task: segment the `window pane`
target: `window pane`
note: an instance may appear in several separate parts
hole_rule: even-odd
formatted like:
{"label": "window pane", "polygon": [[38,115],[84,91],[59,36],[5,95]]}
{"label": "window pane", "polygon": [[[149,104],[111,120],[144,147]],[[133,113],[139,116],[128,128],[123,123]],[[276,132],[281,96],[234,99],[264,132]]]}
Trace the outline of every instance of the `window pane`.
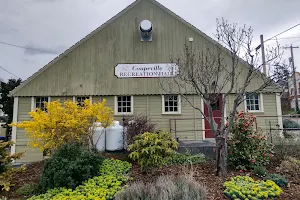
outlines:
{"label": "window pane", "polygon": [[177,100],[177,96],[173,96],[173,98],[176,102]]}
{"label": "window pane", "polygon": [[127,112],[131,112],[131,107],[127,107]]}
{"label": "window pane", "polygon": [[173,106],[174,104],[173,100],[172,102],[171,100],[169,103],[170,106]]}
{"label": "window pane", "polygon": [[255,105],[256,103],[258,106],[259,103],[257,98],[255,101]]}
{"label": "window pane", "polygon": [[124,107],[128,104],[124,101],[122,103],[123,108]]}
{"label": "window pane", "polygon": [[118,112],[121,112],[122,111],[120,107],[118,108]]}
{"label": "window pane", "polygon": [[131,102],[127,102],[127,106],[130,107],[131,106]]}
{"label": "window pane", "polygon": [[173,107],[169,107],[169,112],[173,112],[173,110],[174,112]]}
{"label": "window pane", "polygon": [[174,112],[177,112],[178,111],[178,107],[174,107]]}
{"label": "window pane", "polygon": [[247,104],[247,109],[250,110],[250,106],[248,105]]}
{"label": "window pane", "polygon": [[169,111],[168,107],[165,107],[165,112],[169,112]]}
{"label": "window pane", "polygon": [[122,113],[123,111],[125,114],[126,110],[126,107],[123,107],[122,109]]}
{"label": "window pane", "polygon": [[131,96],[127,96],[127,101],[131,101]]}
{"label": "window pane", "polygon": [[118,98],[117,96],[117,101],[121,101],[122,99],[123,98],[119,96]]}
{"label": "window pane", "polygon": [[118,102],[118,107],[122,106],[121,105],[121,102]]}
{"label": "window pane", "polygon": [[169,102],[167,101],[165,101],[165,105],[166,107],[169,106]]}
{"label": "window pane", "polygon": [[123,96],[122,99],[122,101],[126,101],[127,97],[125,96]]}
{"label": "window pane", "polygon": [[258,110],[259,110],[259,105],[256,105],[255,109]]}

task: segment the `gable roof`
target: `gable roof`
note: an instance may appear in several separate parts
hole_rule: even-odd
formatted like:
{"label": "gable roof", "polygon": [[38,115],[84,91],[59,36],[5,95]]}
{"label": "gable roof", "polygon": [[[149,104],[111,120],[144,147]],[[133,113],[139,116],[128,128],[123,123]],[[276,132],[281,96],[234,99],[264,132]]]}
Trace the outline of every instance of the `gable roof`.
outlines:
{"label": "gable roof", "polygon": [[20,85],[14,89],[10,92],[10,96],[12,96],[30,82],[36,77],[45,71],[65,56],[66,56],[75,49],[93,36],[103,29],[116,20],[121,16],[133,8],[141,2],[144,1],[149,1],[156,5],[169,14],[185,24],[186,25],[191,28],[205,38],[215,43],[218,43],[191,24],[186,21],[164,6],[155,0],[137,0],[135,1],[106,22],[96,29],[79,41],[72,46],[64,52],[60,54],[60,55],[56,57],[42,68],[35,73],[27,79]]}
{"label": "gable roof", "polygon": [[[134,8],[137,5],[143,1],[148,1],[152,3],[160,8],[164,11],[190,28],[200,35],[204,38],[211,42],[215,45],[220,45],[225,51],[229,52],[229,50],[221,45],[216,41],[201,31],[191,24],[186,21],[182,18],[164,6],[155,0],[136,0],[131,4],[114,16],[99,27],[83,38],[68,49],[55,58],[35,73],[27,79],[20,85],[14,89],[10,92],[10,96],[14,96],[15,93],[20,90],[30,82],[42,73],[59,61],[70,53],[75,49],[88,40],[96,34],[116,20],[127,12]],[[244,60],[240,59],[242,62],[246,63]]]}

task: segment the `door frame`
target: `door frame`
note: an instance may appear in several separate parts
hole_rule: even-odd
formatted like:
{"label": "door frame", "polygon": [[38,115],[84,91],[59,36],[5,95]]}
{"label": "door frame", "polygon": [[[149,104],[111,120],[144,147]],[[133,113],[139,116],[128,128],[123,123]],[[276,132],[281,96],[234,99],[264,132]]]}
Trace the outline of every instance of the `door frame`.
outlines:
{"label": "door frame", "polygon": [[[205,140],[206,140],[205,133],[205,120],[203,115],[202,117],[202,125],[203,129],[202,134],[202,139]],[[227,110],[227,100],[225,103],[224,110],[224,114],[225,122],[226,124]],[[203,112],[204,115],[204,102],[202,97],[201,100],[201,109]],[[222,106],[224,102],[224,100],[223,102],[224,98],[224,94],[222,94]],[[212,138],[208,138],[206,139],[210,139]]]}

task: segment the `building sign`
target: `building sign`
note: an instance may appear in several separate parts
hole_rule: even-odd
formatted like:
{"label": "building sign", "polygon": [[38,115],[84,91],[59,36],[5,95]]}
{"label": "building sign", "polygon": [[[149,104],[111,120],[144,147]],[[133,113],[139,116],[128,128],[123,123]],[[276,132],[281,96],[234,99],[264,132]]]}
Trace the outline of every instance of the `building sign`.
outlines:
{"label": "building sign", "polygon": [[115,75],[119,78],[151,78],[170,77],[174,77],[179,74],[179,69],[177,65],[174,63],[158,63],[150,64],[146,63],[148,64],[118,64],[115,68]]}

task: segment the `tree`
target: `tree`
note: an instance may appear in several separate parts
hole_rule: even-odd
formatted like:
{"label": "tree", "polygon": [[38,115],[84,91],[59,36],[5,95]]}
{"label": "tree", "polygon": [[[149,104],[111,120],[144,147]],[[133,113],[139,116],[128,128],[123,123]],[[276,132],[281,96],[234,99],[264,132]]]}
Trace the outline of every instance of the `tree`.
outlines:
{"label": "tree", "polygon": [[[20,79],[12,79],[14,78],[10,79],[5,83],[6,82],[1,82],[0,92],[1,96],[0,101],[0,105],[2,105],[3,106],[2,111],[3,109],[4,113],[8,115],[7,118],[7,124],[8,124],[12,123],[13,117],[13,110],[14,98],[9,96],[9,92],[13,90],[13,89],[21,84],[22,80]],[[7,125],[6,133],[6,137],[7,139],[10,138],[11,134],[11,127],[8,127]]]}
{"label": "tree", "polygon": [[[106,102],[105,98],[102,102],[98,102],[91,104],[89,99],[86,99],[81,107],[72,101],[66,101],[62,104],[60,101],[45,102],[46,110],[37,109],[30,112],[31,120],[29,121],[24,121],[20,123],[13,123],[9,126],[15,126],[18,128],[23,128],[29,136],[30,139],[29,144],[31,147],[38,148],[42,151],[46,150],[53,154],[60,146],[68,142],[79,142],[83,145],[89,147],[94,148],[95,146],[93,134],[94,134],[94,122],[100,122],[104,128],[108,127],[113,121],[113,112],[110,108],[106,106]],[[100,138],[96,138],[96,142]]]}
{"label": "tree", "polygon": [[[235,24],[230,24],[222,18],[221,20],[217,20],[216,32],[215,36],[218,42],[203,44],[206,48],[201,51],[193,49],[191,44],[184,43],[183,54],[171,59],[171,63],[176,63],[179,67],[179,73],[174,78],[168,79],[163,79],[160,83],[163,90],[167,93],[179,93],[184,100],[185,100],[207,120],[216,141],[216,175],[226,175],[227,171],[227,138],[234,121],[234,117],[238,107],[244,100],[245,95],[252,95],[265,89],[272,90],[276,89],[273,78],[261,73],[262,64],[259,64],[260,52],[251,50],[253,29],[245,26],[239,27]],[[278,45],[274,48],[270,48],[266,49],[266,63],[278,62],[281,56]],[[223,97],[223,103],[221,109],[221,121],[219,125],[213,116],[213,104],[216,103],[221,94]],[[196,95],[201,98],[207,107],[208,113],[206,117],[200,105],[195,104],[189,99],[189,95]],[[229,96],[232,95],[232,108],[226,112],[230,113],[225,120],[225,106]],[[255,80],[255,86],[249,84]]]}
{"label": "tree", "polygon": [[274,77],[274,81],[284,90],[284,89],[288,89],[288,79],[292,74],[291,70],[290,70],[288,65],[287,64],[283,62],[282,64],[278,63],[275,64],[273,72],[272,72]]}

